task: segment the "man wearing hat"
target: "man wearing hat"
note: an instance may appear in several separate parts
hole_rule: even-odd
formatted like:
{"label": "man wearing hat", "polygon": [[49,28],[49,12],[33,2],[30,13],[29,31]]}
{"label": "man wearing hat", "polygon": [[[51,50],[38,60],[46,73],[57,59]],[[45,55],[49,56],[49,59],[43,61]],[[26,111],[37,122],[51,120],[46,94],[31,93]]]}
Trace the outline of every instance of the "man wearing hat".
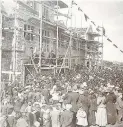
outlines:
{"label": "man wearing hat", "polygon": [[60,118],[61,126],[62,127],[73,127],[73,112],[72,112],[69,110],[73,107],[72,106],[71,104],[66,104],[65,112],[64,110],[61,114],[61,120]]}
{"label": "man wearing hat", "polygon": [[77,107],[77,102],[79,98],[79,94],[77,90],[77,86],[75,85],[74,85],[71,92],[70,93],[70,89],[68,93],[64,98],[65,100],[66,98],[70,101],[69,102],[72,106],[72,110],[73,112],[77,112],[78,108]]}
{"label": "man wearing hat", "polygon": [[7,113],[8,111],[7,123],[9,126],[10,127],[14,127],[15,125],[15,118],[12,114],[13,110],[14,107],[11,105],[8,106],[8,110]]}
{"label": "man wearing hat", "polygon": [[42,92],[42,94],[44,97],[44,99],[47,105],[49,103],[50,95],[50,93],[46,86],[44,86],[44,88]]}
{"label": "man wearing hat", "polygon": [[118,123],[122,123],[120,122],[123,121],[123,104],[122,93],[119,93],[119,97],[118,95],[116,102],[116,106],[118,115],[117,117]]}
{"label": "man wearing hat", "polygon": [[88,93],[85,87],[84,86],[83,91],[80,92],[80,95],[78,101],[78,105],[79,107],[83,106],[84,111],[87,113],[87,117],[88,115],[89,107],[90,103],[88,95]]}
{"label": "man wearing hat", "polygon": [[68,95],[67,96],[67,97],[70,102],[69,102],[72,106],[71,111],[75,112],[74,113],[74,117],[73,115],[74,119],[73,117],[73,123],[76,124],[76,115],[78,108],[77,101],[78,103],[79,95],[78,90],[76,85],[74,85],[71,92],[70,91]]}
{"label": "man wearing hat", "polygon": [[50,113],[51,119],[52,127],[60,127],[61,126],[60,123],[60,112],[61,114],[60,109],[58,104],[57,104],[53,106],[53,109]]}

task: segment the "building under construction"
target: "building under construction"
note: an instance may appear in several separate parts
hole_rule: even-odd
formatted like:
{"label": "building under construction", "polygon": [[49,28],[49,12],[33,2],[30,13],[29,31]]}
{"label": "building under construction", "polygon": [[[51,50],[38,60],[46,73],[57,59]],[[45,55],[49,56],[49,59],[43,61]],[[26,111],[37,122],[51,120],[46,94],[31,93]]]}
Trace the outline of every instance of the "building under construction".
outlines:
{"label": "building under construction", "polygon": [[71,69],[75,65],[79,64],[91,68],[92,66],[99,65],[102,59],[103,49],[102,51],[103,43],[99,42],[100,34],[94,31],[91,25],[86,28],[68,28],[65,23],[58,18],[59,16],[63,16],[67,19],[71,20],[71,16],[63,14],[58,10],[65,8],[70,8],[64,2],[60,1],[37,1],[33,0],[29,1],[16,1],[14,11],[14,13],[10,15],[7,14],[2,4],[1,6],[1,25],[2,29],[1,31],[2,41],[1,50],[2,62],[1,66],[2,70],[2,80],[9,81],[13,81],[17,79],[18,80],[24,83],[25,77],[29,74],[33,76],[40,71],[44,70],[61,71],[61,69],[67,69],[65,68]]}

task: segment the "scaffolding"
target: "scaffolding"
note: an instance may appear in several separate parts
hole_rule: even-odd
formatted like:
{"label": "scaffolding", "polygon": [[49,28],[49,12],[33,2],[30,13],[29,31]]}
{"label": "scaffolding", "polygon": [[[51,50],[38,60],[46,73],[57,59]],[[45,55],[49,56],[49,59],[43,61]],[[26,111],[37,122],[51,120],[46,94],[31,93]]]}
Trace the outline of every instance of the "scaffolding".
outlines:
{"label": "scaffolding", "polygon": [[[39,33],[36,33],[32,31],[27,31],[29,32],[27,33],[33,34],[33,36],[39,37],[39,53],[38,57],[34,57],[33,54],[33,49],[30,50],[32,50],[32,54],[30,60],[30,62],[25,64],[23,61],[25,60],[23,58],[22,60],[21,67],[22,69],[21,71],[23,82],[24,85],[25,69],[26,69],[32,77],[34,79],[35,79],[34,75],[32,73],[29,69],[28,67],[34,68],[34,71],[37,73],[41,73],[42,70],[53,70],[54,74],[57,72],[59,72],[60,73],[62,69],[71,69],[72,67],[72,61],[73,57],[71,51],[72,53],[72,40],[80,41],[78,44],[77,49],[79,53],[79,55],[74,57],[74,59],[79,59],[80,62],[81,60],[81,50],[85,51],[85,56],[84,60],[85,62],[87,58],[87,54],[89,51],[91,55],[93,53],[96,51],[91,51],[87,49],[88,42],[95,42],[94,40],[90,40],[84,39],[80,37],[75,35],[77,32],[64,26],[59,23],[58,20],[59,15],[62,15],[66,17],[66,26],[67,24],[68,19],[71,19],[71,28],[72,26],[72,4],[70,8],[71,10],[71,15],[64,15],[59,12],[59,1],[57,0],[56,3],[56,7],[55,9],[49,6],[42,2],[36,1],[39,5],[39,13],[38,13],[33,9],[28,6],[28,5],[21,1],[16,1],[16,6],[14,18],[15,25],[13,29],[14,30],[13,49],[12,48],[13,54],[13,68],[12,72],[13,76],[13,81],[17,80],[16,79],[16,56],[17,50],[16,46],[17,38],[17,32],[19,31],[23,32],[21,33],[27,32],[26,30],[17,27],[20,27],[16,25],[17,21],[17,17],[19,17],[19,9],[17,9],[17,4],[20,4],[24,6],[29,8],[34,11],[35,15],[31,15],[30,13],[30,20],[33,19],[39,24]],[[42,56],[42,40],[43,38],[47,38],[51,40],[55,40],[56,42],[56,54],[55,52],[56,57],[54,58],[46,58]],[[62,30],[63,32],[64,33],[60,32],[69,39],[66,45],[67,45],[65,49],[67,49],[66,50],[63,57],[61,58],[60,59],[59,48],[59,43],[65,41],[60,40],[59,37],[59,31]],[[56,31],[56,38],[47,37],[47,36],[44,37],[42,33],[43,29],[43,25],[44,23],[49,25],[53,27]],[[42,13],[43,9],[42,11],[43,6],[45,9],[45,7],[49,9],[47,10],[51,10],[56,13],[57,19],[57,21],[55,22],[49,21],[43,17]],[[84,47],[81,46],[82,41],[84,41]],[[35,63],[35,59],[37,58],[39,62],[37,63]],[[89,33],[92,34],[95,36],[99,36],[95,34],[97,33]],[[42,62],[46,60],[46,61],[50,61],[49,63],[47,62],[44,63]],[[69,33],[64,32],[66,31],[69,31]],[[91,58],[89,57],[89,60],[93,58]],[[59,62],[59,58],[60,60],[62,62]],[[69,11],[68,12],[69,14]],[[24,12],[23,13],[24,15]],[[25,41],[26,43],[26,40]],[[49,64],[46,64],[47,63]]]}

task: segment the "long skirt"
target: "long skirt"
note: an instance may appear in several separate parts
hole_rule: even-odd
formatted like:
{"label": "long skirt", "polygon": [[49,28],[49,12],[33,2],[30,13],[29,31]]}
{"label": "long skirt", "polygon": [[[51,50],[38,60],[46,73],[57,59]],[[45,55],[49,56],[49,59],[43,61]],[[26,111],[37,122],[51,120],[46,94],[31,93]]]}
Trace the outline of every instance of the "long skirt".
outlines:
{"label": "long skirt", "polygon": [[106,126],[107,124],[107,115],[106,108],[102,108],[98,107],[96,117],[96,124],[99,126]]}
{"label": "long skirt", "polygon": [[112,125],[116,123],[116,108],[114,104],[110,102],[108,102],[106,106],[107,108],[106,107],[107,111],[107,116],[108,124],[112,124]]}
{"label": "long skirt", "polygon": [[94,110],[90,110],[92,111],[89,111],[88,119],[89,125],[95,125],[96,123],[96,111]]}

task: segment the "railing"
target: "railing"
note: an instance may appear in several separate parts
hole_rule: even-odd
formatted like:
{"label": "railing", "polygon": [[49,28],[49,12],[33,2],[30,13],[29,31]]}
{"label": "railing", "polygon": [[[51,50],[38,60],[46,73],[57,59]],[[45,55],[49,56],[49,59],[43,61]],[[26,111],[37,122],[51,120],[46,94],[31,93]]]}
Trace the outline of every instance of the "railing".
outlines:
{"label": "railing", "polygon": [[[48,58],[42,57],[41,60],[41,67],[49,67],[51,68],[56,67],[57,64],[57,67],[62,68],[68,68],[69,66],[69,59],[67,58]],[[33,66],[33,62],[36,66],[39,66],[39,57],[33,57],[32,61],[31,59],[27,60],[29,61],[23,65],[28,65]]]}

